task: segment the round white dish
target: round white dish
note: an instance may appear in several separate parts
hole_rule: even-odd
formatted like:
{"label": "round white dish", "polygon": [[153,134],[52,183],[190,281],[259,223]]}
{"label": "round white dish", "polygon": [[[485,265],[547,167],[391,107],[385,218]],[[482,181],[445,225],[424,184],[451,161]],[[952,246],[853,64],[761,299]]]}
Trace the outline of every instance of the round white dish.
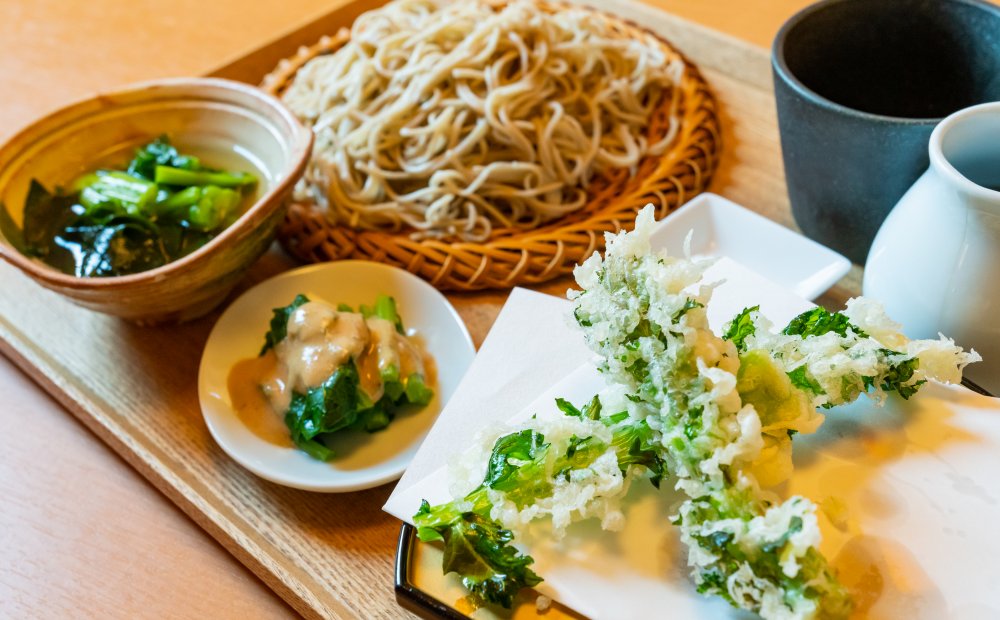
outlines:
{"label": "round white dish", "polygon": [[[446,401],[451,397],[476,353],[466,327],[446,298],[429,284],[404,270],[368,261],[341,261],[302,267],[267,280],[244,293],[222,314],[208,338],[199,369],[199,398],[205,422],[218,445],[238,463],[260,477],[285,486],[317,492],[349,492],[374,487],[400,478]],[[338,455],[328,462],[317,461],[294,447],[277,445],[260,438],[244,425],[231,406],[227,385],[228,372],[237,361],[258,355],[274,308],[288,305],[299,293],[333,303],[372,304],[379,293],[394,296],[406,329],[419,335],[436,366],[435,398],[418,412],[400,414],[386,429],[375,433],[351,432],[337,443]]]}

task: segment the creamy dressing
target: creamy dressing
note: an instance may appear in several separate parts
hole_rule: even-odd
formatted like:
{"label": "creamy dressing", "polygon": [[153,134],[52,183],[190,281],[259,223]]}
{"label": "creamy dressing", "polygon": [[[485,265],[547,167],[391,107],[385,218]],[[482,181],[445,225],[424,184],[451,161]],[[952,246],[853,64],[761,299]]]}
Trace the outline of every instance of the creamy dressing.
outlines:
{"label": "creamy dressing", "polygon": [[397,333],[394,323],[378,317],[365,318],[359,313],[338,311],[333,305],[319,301],[310,301],[295,309],[289,317],[285,338],[262,356],[239,361],[232,368],[227,381],[231,402],[239,417],[256,435],[272,443],[288,446],[291,442],[282,418],[290,403],[293,392],[303,393],[322,384],[341,366],[353,359],[358,370],[360,387],[373,403],[382,398],[384,389],[380,374],[388,368],[399,367],[401,381],[415,373],[422,375],[426,384],[433,385],[435,379],[425,374],[425,363],[420,351],[408,337]]}
{"label": "creamy dressing", "polygon": [[227,384],[233,409],[245,426],[261,439],[276,445],[289,446],[294,445],[281,416],[274,413],[287,410],[290,394],[282,380],[277,359],[273,351],[268,351],[264,356],[241,360],[234,365],[229,374]]}
{"label": "creamy dressing", "polygon": [[288,320],[286,337],[274,347],[280,362],[284,365],[291,389],[301,393],[320,385],[350,359],[358,360],[368,350],[371,337],[367,322],[361,314],[340,312],[327,303],[311,301],[294,310]]}

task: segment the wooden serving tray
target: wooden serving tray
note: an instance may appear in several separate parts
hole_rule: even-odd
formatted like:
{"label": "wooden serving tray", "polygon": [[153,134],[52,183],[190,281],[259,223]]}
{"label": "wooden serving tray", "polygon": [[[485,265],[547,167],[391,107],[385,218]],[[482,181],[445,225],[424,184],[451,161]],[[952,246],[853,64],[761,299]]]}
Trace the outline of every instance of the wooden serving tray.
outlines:
{"label": "wooden serving tray", "polygon": [[[0,349],[298,611],[308,617],[351,618],[392,618],[406,615],[393,598],[393,563],[400,522],[380,511],[392,485],[358,493],[322,495],[288,489],[260,480],[234,463],[214,444],[202,420],[196,388],[201,351],[218,312],[192,323],[175,327],[142,328],[80,308],[35,284],[6,263],[0,266]],[[793,228],[783,179],[767,51],[670,16],[650,6],[623,0],[601,0],[601,8],[640,23],[666,37],[700,67],[720,101],[725,155],[711,189]],[[358,14],[380,3],[370,0],[341,1],[332,11],[219,68],[211,74],[256,84],[282,58],[349,23]],[[477,343],[481,343],[506,297],[506,292],[449,294]],[[256,264],[239,291],[294,265],[276,249]],[[859,290],[858,268],[823,300],[835,306]],[[540,288],[560,295],[570,283],[563,279]]]}

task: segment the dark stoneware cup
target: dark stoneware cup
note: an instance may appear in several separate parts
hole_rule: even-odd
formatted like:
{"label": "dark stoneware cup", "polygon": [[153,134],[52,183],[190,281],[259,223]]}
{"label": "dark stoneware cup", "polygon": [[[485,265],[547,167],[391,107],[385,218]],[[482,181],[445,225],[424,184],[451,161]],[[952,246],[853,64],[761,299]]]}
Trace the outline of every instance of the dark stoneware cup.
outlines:
{"label": "dark stoneware cup", "polygon": [[879,226],[900,197],[928,166],[928,139],[938,120],[960,109],[983,102],[1000,100],[1000,7],[975,0],[824,0],[801,11],[784,25],[774,41],[772,59],[781,143],[790,201],[795,220],[806,235],[842,253],[857,263],[863,263]]}

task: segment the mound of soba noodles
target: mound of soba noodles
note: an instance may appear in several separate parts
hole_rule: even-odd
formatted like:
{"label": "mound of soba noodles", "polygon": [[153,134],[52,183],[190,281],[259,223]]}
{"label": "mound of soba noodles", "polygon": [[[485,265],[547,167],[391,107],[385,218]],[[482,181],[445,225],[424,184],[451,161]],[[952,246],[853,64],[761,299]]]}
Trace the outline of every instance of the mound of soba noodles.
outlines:
{"label": "mound of soba noodles", "polygon": [[[285,102],[315,133],[314,155],[296,196],[325,208],[331,222],[362,229],[411,230],[414,237],[482,241],[494,227],[531,228],[583,207],[589,180],[613,168],[627,168],[633,174],[642,157],[664,153],[677,133],[678,82],[684,71],[683,61],[650,35],[640,34],[597,12],[573,7],[546,8],[528,0],[494,3],[483,0],[396,0],[355,20],[348,43],[334,53],[315,58],[302,67],[282,96]],[[652,142],[647,137],[651,114],[660,105],[672,105],[670,130]]]}

